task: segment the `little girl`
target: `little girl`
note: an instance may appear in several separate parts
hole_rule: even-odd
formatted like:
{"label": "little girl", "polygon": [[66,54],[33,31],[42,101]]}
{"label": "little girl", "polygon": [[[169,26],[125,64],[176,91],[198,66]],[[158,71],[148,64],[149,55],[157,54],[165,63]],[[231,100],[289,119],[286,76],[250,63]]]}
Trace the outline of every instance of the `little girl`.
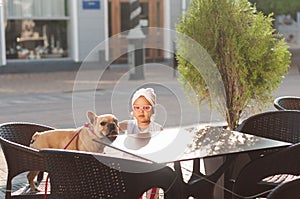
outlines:
{"label": "little girl", "polygon": [[[156,132],[163,130],[162,126],[154,121],[155,112],[156,98],[156,94],[152,88],[141,88],[135,92],[132,98],[131,102],[133,119],[131,120],[126,120],[119,123],[120,130],[125,131],[129,134],[147,133]],[[159,189],[154,188],[146,192],[146,199],[159,199]]]}
{"label": "little girl", "polygon": [[156,98],[156,94],[155,94],[153,89],[151,88],[141,88],[134,93],[131,104],[132,106],[132,114],[134,119],[132,120],[126,120],[119,123],[119,126],[121,130],[126,130],[128,134],[133,134],[151,132],[157,132],[162,130],[162,126],[154,121],[155,112]]}

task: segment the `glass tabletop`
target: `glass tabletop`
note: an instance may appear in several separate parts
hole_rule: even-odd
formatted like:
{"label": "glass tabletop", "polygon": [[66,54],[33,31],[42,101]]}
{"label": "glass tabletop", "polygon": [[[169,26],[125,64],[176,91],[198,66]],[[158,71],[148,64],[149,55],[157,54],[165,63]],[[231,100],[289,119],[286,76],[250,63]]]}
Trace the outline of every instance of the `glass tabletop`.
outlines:
{"label": "glass tabletop", "polygon": [[[103,141],[95,140],[98,142],[114,149],[114,151],[119,150],[123,156],[133,155],[135,157],[157,163],[167,163],[194,159],[242,152],[246,152],[271,148],[285,147],[292,144],[243,133],[235,131],[231,131],[220,127],[201,127],[181,128],[170,128],[159,132],[140,134],[123,134],[118,136],[114,142]],[[105,153],[109,153],[109,148],[105,147],[108,151]]]}

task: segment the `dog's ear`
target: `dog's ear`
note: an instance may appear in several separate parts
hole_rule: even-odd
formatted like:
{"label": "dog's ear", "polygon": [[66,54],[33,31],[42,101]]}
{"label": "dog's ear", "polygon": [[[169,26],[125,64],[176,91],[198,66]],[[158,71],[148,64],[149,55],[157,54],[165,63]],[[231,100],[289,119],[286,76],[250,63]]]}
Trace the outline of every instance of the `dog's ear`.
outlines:
{"label": "dog's ear", "polygon": [[39,137],[40,136],[40,132],[35,132],[32,137],[30,142],[30,146],[34,143],[38,136]]}
{"label": "dog's ear", "polygon": [[97,116],[94,112],[90,111],[88,111],[87,114],[87,116],[91,124],[94,124],[95,120]]}

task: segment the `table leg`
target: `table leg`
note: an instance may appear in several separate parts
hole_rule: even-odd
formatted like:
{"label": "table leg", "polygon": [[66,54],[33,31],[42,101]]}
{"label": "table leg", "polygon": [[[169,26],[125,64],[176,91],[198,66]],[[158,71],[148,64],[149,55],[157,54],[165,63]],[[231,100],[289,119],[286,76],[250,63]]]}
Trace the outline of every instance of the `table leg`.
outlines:
{"label": "table leg", "polygon": [[180,162],[174,162],[174,168],[176,173],[178,177],[178,182],[177,184],[178,188],[177,190],[179,194],[178,193],[178,198],[183,199],[189,198],[191,196],[197,198],[214,199],[214,191],[215,185],[218,180],[229,166],[230,166],[232,162],[235,158],[235,156],[228,156],[225,161],[220,165],[218,169],[209,175],[203,175],[200,171],[200,159],[198,158],[193,160],[193,171],[192,175],[188,181],[188,183],[184,182],[183,177],[182,170]]}
{"label": "table leg", "polygon": [[203,175],[200,171],[200,167],[198,167],[199,165],[200,159],[195,159],[194,162],[194,168],[193,172],[194,172],[187,185],[186,189],[188,193],[187,194],[188,196],[192,196],[196,198],[201,198],[210,199],[219,198],[219,196],[224,195],[223,194],[219,195],[215,195],[214,191],[216,183],[232,163],[235,158],[234,154],[233,156],[227,156],[224,162],[223,161],[223,156],[222,159],[222,163],[218,164],[219,166],[215,171],[210,174],[206,175]]}
{"label": "table leg", "polygon": [[193,162],[193,172],[191,177],[188,182],[189,183],[185,183],[183,179],[182,170],[180,163],[181,162],[175,162],[174,165],[175,172],[176,172],[179,179],[179,187],[178,191],[180,194],[179,198],[182,199],[186,199],[190,197],[191,196],[198,198],[213,199],[213,194],[214,184],[209,181],[211,180],[206,180],[204,175],[200,172],[200,159],[195,159]]}
{"label": "table leg", "polygon": [[198,177],[202,177],[204,176],[200,171],[200,158],[196,158],[198,159],[194,159],[193,162],[193,170],[192,175],[189,180],[188,182],[190,183],[195,180],[198,179],[200,178]]}
{"label": "table leg", "polygon": [[[215,198],[224,198],[224,189],[222,188],[220,188],[224,186],[224,178],[222,174],[226,171],[218,172],[218,169],[224,164],[224,160],[225,158],[221,156],[222,157],[219,157],[205,158],[204,161],[206,176],[211,180],[212,187],[213,185],[212,193]],[[219,173],[218,174],[217,176],[215,173]],[[216,177],[213,177],[214,176]]]}
{"label": "table leg", "polygon": [[181,162],[176,161],[178,162],[174,162],[174,167],[176,175],[177,174],[178,179],[177,181],[178,191],[179,195],[178,193],[178,199],[182,199],[187,198],[184,195],[184,191],[185,183],[183,179],[182,170],[180,163]]}

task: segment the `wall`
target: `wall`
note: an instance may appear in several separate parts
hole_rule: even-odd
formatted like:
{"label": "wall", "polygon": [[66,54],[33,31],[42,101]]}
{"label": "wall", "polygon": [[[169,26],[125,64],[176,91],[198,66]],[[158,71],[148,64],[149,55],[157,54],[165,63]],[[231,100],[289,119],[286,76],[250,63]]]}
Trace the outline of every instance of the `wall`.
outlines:
{"label": "wall", "polygon": [[[77,6],[78,34],[78,40],[79,46],[78,57],[79,61],[83,61],[96,46],[105,40],[105,28],[107,24],[105,21],[106,5],[105,0],[99,0],[100,4],[100,9],[83,9],[83,3],[89,1],[85,0],[77,0]],[[89,60],[94,61],[99,61],[99,53],[94,53],[93,55],[89,56]]]}
{"label": "wall", "polygon": [[[178,22],[179,18],[189,6],[190,0],[181,0],[177,1],[171,0],[166,0],[164,1],[165,5],[164,10],[165,15],[164,19],[165,19],[164,23],[166,28],[176,32],[175,27],[175,26]],[[166,49],[167,49],[171,52],[173,52],[174,48],[174,44],[172,41],[175,39],[170,37],[174,36],[172,35],[165,35],[164,44]],[[174,58],[173,57],[173,54],[171,53],[165,53],[165,58],[170,59]]]}
{"label": "wall", "polygon": [[[5,65],[6,63],[5,44],[4,41],[5,41],[4,34],[4,27],[5,26],[1,25],[0,30],[0,66]],[[0,0],[0,24],[4,24],[4,18],[3,7],[2,0]]]}

